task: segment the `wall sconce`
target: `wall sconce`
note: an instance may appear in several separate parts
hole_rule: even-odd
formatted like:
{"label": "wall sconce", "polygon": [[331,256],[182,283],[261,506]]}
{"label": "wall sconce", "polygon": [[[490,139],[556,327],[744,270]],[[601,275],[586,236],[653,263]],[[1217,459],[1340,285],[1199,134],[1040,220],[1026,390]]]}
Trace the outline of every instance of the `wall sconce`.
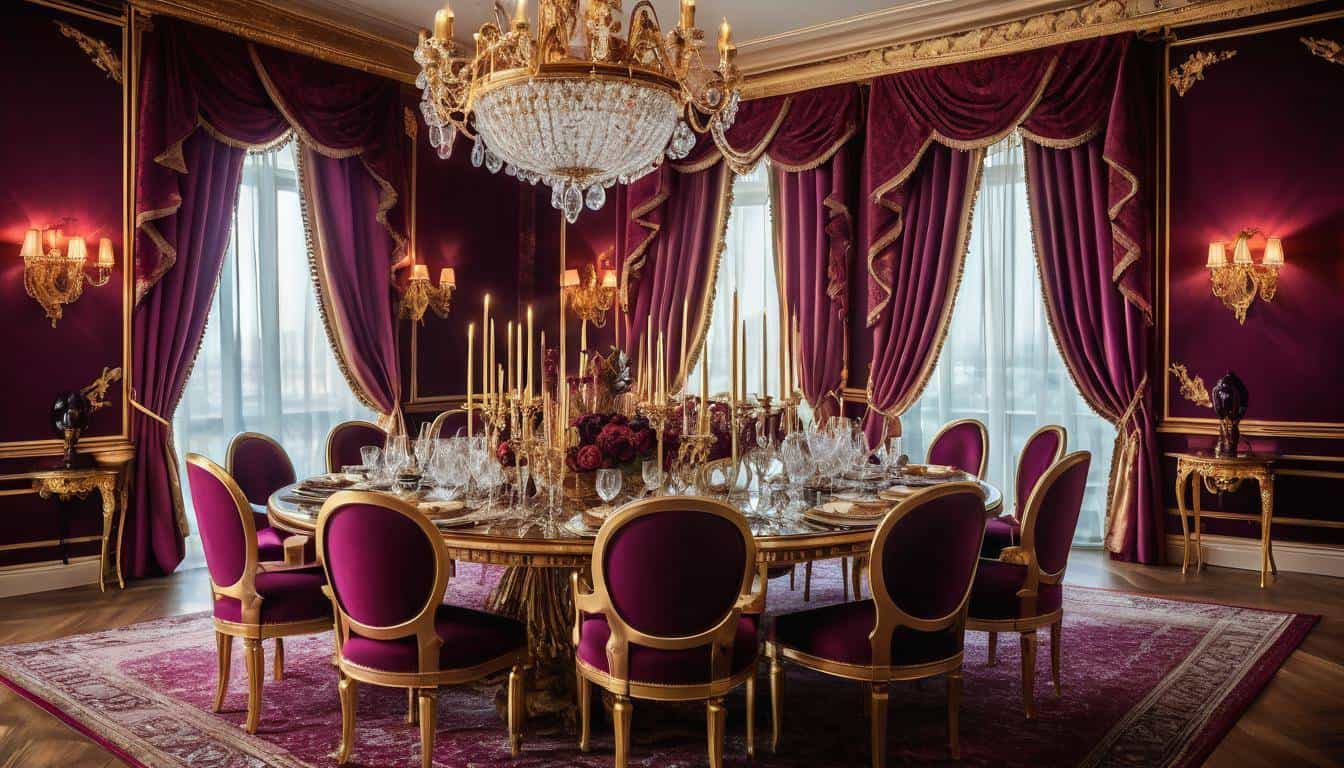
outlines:
{"label": "wall sconce", "polygon": [[567,295],[566,304],[573,309],[575,315],[579,320],[591,323],[596,327],[604,327],[606,320],[606,314],[611,308],[617,289],[618,283],[616,271],[612,269],[602,270],[600,284],[598,278],[598,270],[593,263],[578,269],[565,269],[561,281],[561,288]]}
{"label": "wall sconce", "polygon": [[[40,230],[34,228],[26,231],[20,254],[24,260],[24,283],[27,294],[39,303],[54,328],[63,315],[63,305],[74,303],[82,294],[86,282],[99,288],[109,281],[111,270],[116,262],[111,240],[107,238],[100,239],[94,275],[86,276],[87,245],[83,237],[72,237],[67,240],[64,255],[57,245],[62,232],[56,228]],[[44,249],[43,239],[48,242]]]}
{"label": "wall sconce", "polygon": [[1207,266],[1209,270],[1213,294],[1223,301],[1224,305],[1233,311],[1239,323],[1244,324],[1246,313],[1258,293],[1265,302],[1272,301],[1276,293],[1278,272],[1284,263],[1284,254],[1280,237],[1268,236],[1260,264],[1253,263],[1249,239],[1260,231],[1250,228],[1240,232],[1235,240],[1232,262],[1228,262],[1225,242],[1214,242],[1209,245]]}
{"label": "wall sconce", "polygon": [[401,301],[401,315],[422,323],[426,310],[432,310],[440,319],[445,319],[451,310],[452,298],[456,288],[455,271],[453,267],[441,268],[438,286],[431,284],[427,264],[413,264],[411,275]]}

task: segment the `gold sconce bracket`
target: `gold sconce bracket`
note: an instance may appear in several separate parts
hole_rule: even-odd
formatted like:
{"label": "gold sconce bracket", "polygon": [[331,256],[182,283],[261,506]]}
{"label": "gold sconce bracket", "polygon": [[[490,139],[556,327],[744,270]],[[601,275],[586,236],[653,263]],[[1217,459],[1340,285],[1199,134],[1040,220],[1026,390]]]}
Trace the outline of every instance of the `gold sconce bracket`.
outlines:
{"label": "gold sconce bracket", "polygon": [[579,320],[588,322],[599,328],[604,327],[617,291],[615,270],[603,270],[600,283],[598,277],[598,270],[594,264],[588,264],[577,270],[566,270],[564,290],[566,294],[566,305],[570,307]]}
{"label": "gold sconce bracket", "polygon": [[1250,227],[1240,230],[1233,242],[1233,258],[1228,261],[1225,242],[1210,243],[1207,265],[1210,275],[1212,292],[1227,308],[1232,310],[1239,323],[1244,325],[1247,311],[1258,295],[1266,302],[1272,301],[1276,295],[1279,270],[1284,262],[1281,238],[1268,236],[1260,263],[1253,261],[1250,249],[1250,239],[1262,233],[1258,228]]}
{"label": "gold sconce bracket", "polygon": [[86,274],[87,260],[87,246],[83,237],[68,237],[64,253],[59,246],[62,228],[72,220],[66,219],[61,226],[51,226],[43,230],[34,228],[26,231],[20,254],[24,261],[24,284],[27,295],[37,301],[54,328],[63,315],[63,305],[72,304],[81,297],[86,284],[101,288],[109,282],[115,259],[111,240],[105,237],[100,240],[92,274]]}
{"label": "gold sconce bracket", "polygon": [[412,275],[402,296],[400,306],[400,316],[422,324],[426,311],[432,311],[441,319],[446,319],[452,308],[452,301],[455,290],[455,269],[447,266],[441,270],[438,285],[432,284],[429,279],[427,265],[415,264],[412,268]]}

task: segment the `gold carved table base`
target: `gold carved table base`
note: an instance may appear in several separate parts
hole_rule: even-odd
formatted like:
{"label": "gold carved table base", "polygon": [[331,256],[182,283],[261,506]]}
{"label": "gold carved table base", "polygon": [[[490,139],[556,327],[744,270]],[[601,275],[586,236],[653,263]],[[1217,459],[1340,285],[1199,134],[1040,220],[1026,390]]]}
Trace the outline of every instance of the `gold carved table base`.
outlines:
{"label": "gold carved table base", "polygon": [[[42,499],[55,497],[62,502],[67,502],[74,498],[84,499],[95,490],[101,495],[102,508],[101,546],[99,564],[99,590],[105,592],[112,528],[119,511],[122,519],[116,520],[119,539],[127,502],[127,486],[121,479],[121,471],[116,469],[63,469],[39,472],[32,475],[32,487]],[[114,571],[119,588],[124,589],[119,545],[115,554],[115,566]]]}
{"label": "gold carved table base", "polygon": [[[1260,498],[1261,557],[1260,568],[1260,587],[1265,588],[1267,575],[1277,575],[1277,567],[1274,559],[1271,534],[1274,493],[1274,475],[1271,457],[1246,456],[1233,458],[1222,458],[1191,454],[1181,454],[1177,456],[1176,495],[1184,542],[1182,565],[1182,575],[1187,572],[1190,562],[1191,538],[1190,525],[1187,518],[1193,518],[1196,573],[1203,569],[1201,516],[1202,512],[1201,494],[1205,488],[1212,493],[1236,491],[1245,480],[1257,482]],[[1185,499],[1187,483],[1191,497],[1191,508],[1188,513]]]}

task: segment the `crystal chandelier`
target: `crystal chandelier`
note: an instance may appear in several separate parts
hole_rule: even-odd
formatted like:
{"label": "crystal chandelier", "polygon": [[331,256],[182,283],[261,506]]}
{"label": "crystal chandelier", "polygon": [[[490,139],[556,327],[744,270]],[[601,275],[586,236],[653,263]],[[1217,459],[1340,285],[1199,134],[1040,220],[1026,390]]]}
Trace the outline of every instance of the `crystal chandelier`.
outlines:
{"label": "crystal chandelier", "polygon": [[483,24],[475,34],[475,56],[459,58],[453,38],[454,13],[447,6],[436,13],[433,36],[423,31],[414,58],[422,68],[417,80],[430,141],[443,159],[449,156],[458,131],[473,141],[472,164],[504,172],[532,185],[542,181],[552,189],[552,203],[573,224],[584,206],[596,211],[605,203],[606,189],[617,183],[628,183],[656,169],[664,158],[683,159],[695,145],[697,133],[727,131],[738,111],[740,78],[734,63],[736,52],[726,18],[720,28],[718,69],[710,69],[702,59],[703,33],[694,23],[695,0],[682,0],[678,27],[663,34],[649,0],[640,0],[631,11],[629,34],[621,38],[621,0],[541,0],[534,35],[524,0],[519,0],[511,23],[496,3],[496,20]]}

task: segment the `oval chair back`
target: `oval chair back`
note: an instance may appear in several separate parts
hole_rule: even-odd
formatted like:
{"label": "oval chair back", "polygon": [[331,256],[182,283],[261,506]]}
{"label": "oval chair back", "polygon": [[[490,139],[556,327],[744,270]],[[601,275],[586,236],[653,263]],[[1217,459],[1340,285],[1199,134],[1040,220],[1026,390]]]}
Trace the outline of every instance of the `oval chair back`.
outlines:
{"label": "oval chair back", "polygon": [[921,632],[936,632],[964,624],[968,602],[977,567],[985,524],[984,495],[978,483],[956,482],[933,487],[910,496],[887,515],[877,529],[870,553],[870,578],[877,619],[871,635],[873,667],[890,667],[893,634],[902,627]]}
{"label": "oval chair back", "polygon": [[197,525],[214,594],[236,598],[242,602],[242,614],[246,623],[259,622],[260,600],[256,599],[255,578],[258,561],[256,528],[251,508],[242,490],[224,468],[200,454],[190,453],[186,457],[188,482]]}
{"label": "oval chair back", "polygon": [[447,553],[436,527],[415,507],[384,494],[348,491],[335,494],[321,508],[316,529],[318,555],[325,572],[337,616],[338,642],[342,647],[352,634],[375,640],[394,640],[413,637],[417,640],[419,674],[438,672],[441,640],[434,627],[435,612],[444,597],[449,577]]}
{"label": "oval chair back", "polygon": [[340,423],[334,426],[328,434],[326,444],[326,463],[328,472],[339,472],[343,466],[356,465],[361,464],[360,448],[369,445],[376,445],[381,449],[386,442],[387,434],[383,429],[372,423],[365,421],[354,420]]}
{"label": "oval chair back", "polygon": [[255,432],[239,432],[230,442],[226,456],[225,468],[241,489],[250,503],[265,506],[271,494],[280,488],[296,482],[296,474],[288,454],[276,440],[264,434]]}
{"label": "oval chair back", "polygon": [[595,542],[592,565],[594,580],[593,603],[607,619],[611,634],[607,647],[610,677],[628,681],[629,643],[660,650],[684,650],[710,645],[711,681],[729,677],[742,598],[750,596],[755,571],[756,545],[739,511],[717,500],[697,495],[646,499],[628,504],[604,522]]}
{"label": "oval chair back", "polygon": [[[429,436],[434,439],[454,436],[453,434],[443,435],[443,429],[450,428],[455,432],[459,429],[464,429],[467,423],[466,408],[456,408],[439,413],[432,422]],[[485,428],[480,409],[475,407],[472,412],[471,418],[475,430],[479,431]]]}
{"label": "oval chair back", "polygon": [[1031,493],[1049,468],[1063,457],[1067,449],[1067,432],[1063,426],[1055,425],[1046,425],[1034,432],[1025,443],[1018,459],[1016,470],[1013,516],[1020,523]]}
{"label": "oval chair back", "polygon": [[1035,583],[1057,584],[1062,581],[1085,491],[1091,456],[1088,451],[1077,451],[1066,456],[1049,469],[1036,486],[1029,499],[1022,521],[1021,547],[1027,559],[1027,581],[1023,588],[1035,591]]}
{"label": "oval chair back", "polygon": [[989,442],[987,430],[983,423],[975,419],[964,419],[948,422],[934,437],[929,444],[927,461],[929,464],[954,466],[980,479],[984,478],[987,466]]}

